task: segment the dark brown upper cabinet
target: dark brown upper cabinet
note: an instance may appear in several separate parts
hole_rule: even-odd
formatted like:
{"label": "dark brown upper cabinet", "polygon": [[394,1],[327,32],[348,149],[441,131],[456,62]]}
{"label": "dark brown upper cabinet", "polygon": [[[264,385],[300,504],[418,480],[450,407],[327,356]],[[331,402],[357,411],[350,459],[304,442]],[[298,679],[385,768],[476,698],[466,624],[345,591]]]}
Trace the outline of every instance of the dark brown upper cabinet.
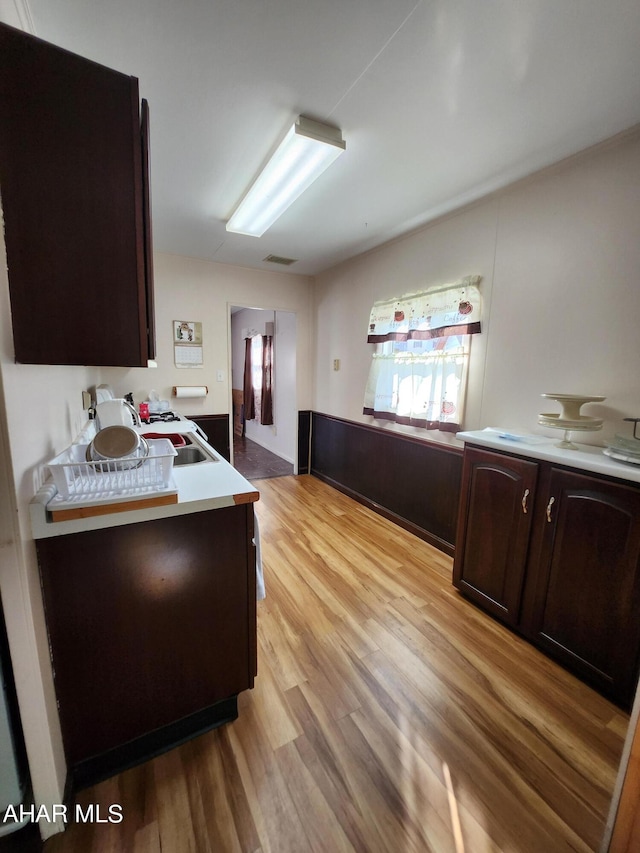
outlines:
{"label": "dark brown upper cabinet", "polygon": [[20,363],[107,366],[146,366],[148,358],[154,357],[153,294],[148,166],[148,109],[144,100],[140,109],[137,79],[110,69],[0,23],[0,179],[16,362]]}

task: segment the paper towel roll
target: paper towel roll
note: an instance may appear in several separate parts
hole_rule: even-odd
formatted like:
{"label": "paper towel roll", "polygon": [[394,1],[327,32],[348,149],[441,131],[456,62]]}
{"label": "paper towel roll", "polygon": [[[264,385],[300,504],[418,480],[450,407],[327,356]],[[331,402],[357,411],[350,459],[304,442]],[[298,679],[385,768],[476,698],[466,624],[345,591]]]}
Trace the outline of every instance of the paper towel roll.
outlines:
{"label": "paper towel roll", "polygon": [[180,398],[201,398],[207,396],[208,392],[208,386],[173,386],[173,396]]}

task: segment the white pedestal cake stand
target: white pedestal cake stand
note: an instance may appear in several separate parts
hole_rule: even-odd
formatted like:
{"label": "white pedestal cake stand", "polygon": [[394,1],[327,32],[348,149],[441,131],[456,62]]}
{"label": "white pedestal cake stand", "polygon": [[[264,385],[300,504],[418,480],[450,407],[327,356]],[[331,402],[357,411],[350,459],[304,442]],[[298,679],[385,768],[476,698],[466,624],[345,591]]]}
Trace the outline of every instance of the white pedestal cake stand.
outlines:
{"label": "white pedestal cake stand", "polygon": [[580,407],[586,403],[603,401],[607,398],[603,396],[588,396],[569,394],[556,394],[549,393],[540,395],[544,398],[559,402],[563,410],[559,415],[555,413],[539,413],[538,423],[546,427],[554,429],[561,429],[565,432],[563,439],[555,445],[560,448],[575,450],[579,447],[571,441],[571,431],[595,431],[601,429],[603,424],[603,419],[580,414]]}

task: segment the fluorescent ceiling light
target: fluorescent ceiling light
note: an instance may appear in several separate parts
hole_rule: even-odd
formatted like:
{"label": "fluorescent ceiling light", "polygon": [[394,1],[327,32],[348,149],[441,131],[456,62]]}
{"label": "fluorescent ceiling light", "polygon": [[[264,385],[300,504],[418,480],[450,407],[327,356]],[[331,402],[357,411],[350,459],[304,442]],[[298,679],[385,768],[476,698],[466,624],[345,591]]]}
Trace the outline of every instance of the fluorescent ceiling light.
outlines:
{"label": "fluorescent ceiling light", "polygon": [[226,231],[260,237],[347,147],[340,130],[300,116],[288,132],[227,223]]}

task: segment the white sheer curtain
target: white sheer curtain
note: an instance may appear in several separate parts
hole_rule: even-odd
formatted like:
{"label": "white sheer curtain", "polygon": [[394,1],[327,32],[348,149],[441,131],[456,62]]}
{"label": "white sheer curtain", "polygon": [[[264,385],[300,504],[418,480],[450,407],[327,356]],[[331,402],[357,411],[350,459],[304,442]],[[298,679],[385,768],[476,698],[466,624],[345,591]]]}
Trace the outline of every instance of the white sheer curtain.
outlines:
{"label": "white sheer curtain", "polygon": [[466,383],[466,372],[469,350],[469,336],[457,336],[453,338],[432,339],[428,342],[413,343],[411,351],[394,351],[399,344],[387,343],[378,345],[380,351],[374,354],[365,393],[363,412],[376,418],[393,420],[402,424],[445,431],[457,431],[461,425]]}
{"label": "white sheer curtain", "polygon": [[250,338],[250,363],[251,391],[254,402],[254,408],[253,415],[251,419],[261,423],[262,396],[262,368],[263,346],[263,339],[260,334],[254,333]]}

